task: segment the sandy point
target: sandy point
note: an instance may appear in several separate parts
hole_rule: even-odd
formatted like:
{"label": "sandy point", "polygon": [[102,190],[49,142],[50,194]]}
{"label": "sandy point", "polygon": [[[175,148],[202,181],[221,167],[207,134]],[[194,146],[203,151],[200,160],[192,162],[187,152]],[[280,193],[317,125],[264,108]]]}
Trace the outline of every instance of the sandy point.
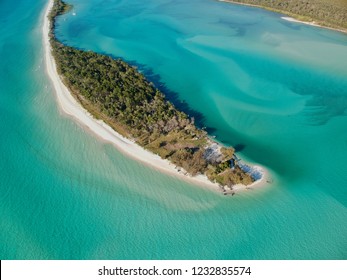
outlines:
{"label": "sandy point", "polygon": [[[50,0],[46,8],[44,16],[43,29],[42,28],[46,68],[47,73],[53,85],[58,103],[62,111],[81,124],[98,137],[103,140],[113,144],[117,149],[128,156],[162,172],[182,179],[190,183],[217,191],[224,191],[219,184],[211,182],[205,175],[189,176],[186,172],[178,171],[183,169],[182,168],[178,168],[173,164],[146,150],[132,141],[124,137],[115,131],[103,121],[97,120],[77,102],[62,81],[57,71],[56,64],[53,56],[52,55],[49,37],[50,23],[48,17],[50,11],[53,6],[53,0]],[[265,175],[261,179],[256,181],[251,186],[239,185],[235,185],[235,191],[246,190],[247,188],[264,185]],[[263,174],[266,174],[265,170]]]}

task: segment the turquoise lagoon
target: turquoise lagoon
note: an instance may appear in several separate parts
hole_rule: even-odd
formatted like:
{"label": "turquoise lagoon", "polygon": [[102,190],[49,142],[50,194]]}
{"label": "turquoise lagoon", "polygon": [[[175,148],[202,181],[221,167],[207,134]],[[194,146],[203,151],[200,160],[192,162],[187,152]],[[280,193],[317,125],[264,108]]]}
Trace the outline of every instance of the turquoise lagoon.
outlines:
{"label": "turquoise lagoon", "polygon": [[272,183],[263,188],[228,197],[153,170],[125,156],[108,143],[102,142],[86,129],[59,111],[51,83],[44,69],[41,27],[46,1],[0,1],[0,114],[1,148],[0,173],[0,259],[347,259],[347,36],[337,32],[285,21],[277,14],[258,9],[223,3],[211,0],[152,0],[148,1],[132,0],[71,0],[75,10],[59,18],[57,32],[59,39],[69,45],[122,58],[133,64],[166,93],[170,100],[188,112],[220,142],[237,147],[239,156],[251,162],[265,166],[271,172]]}

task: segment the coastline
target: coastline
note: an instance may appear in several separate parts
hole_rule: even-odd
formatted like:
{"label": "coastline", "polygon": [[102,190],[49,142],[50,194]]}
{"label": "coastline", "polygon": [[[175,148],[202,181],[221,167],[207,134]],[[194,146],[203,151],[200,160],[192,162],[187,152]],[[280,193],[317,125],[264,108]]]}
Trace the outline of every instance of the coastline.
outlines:
{"label": "coastline", "polygon": [[284,17],[281,17],[281,19],[292,22],[300,23],[309,25],[319,27],[323,27],[313,22],[307,22],[298,20],[292,17],[285,16],[286,17],[282,16]]}
{"label": "coastline", "polygon": [[292,22],[304,24],[312,26],[330,30],[337,31],[342,33],[347,34],[347,30],[345,29],[331,27],[319,24],[314,21],[302,21],[298,19],[295,19],[295,15],[294,14],[290,14],[287,12],[283,10],[272,9],[272,8],[264,6],[252,4],[236,2],[231,0],[218,0],[216,1],[234,4],[238,5],[254,7],[263,9],[277,13],[282,14],[288,16],[282,16],[281,19]]}
{"label": "coastline", "polygon": [[[195,185],[202,186],[218,191],[224,191],[219,184],[211,182],[205,175],[190,176],[184,174],[184,171],[179,171],[175,165],[164,159],[146,150],[132,141],[124,137],[115,131],[103,121],[95,119],[87,110],[83,108],[81,104],[77,102],[68,89],[62,81],[57,71],[55,61],[51,51],[51,46],[49,40],[49,31],[50,23],[48,19],[49,12],[53,6],[53,0],[49,0],[44,15],[43,30],[42,28],[45,57],[46,71],[53,85],[59,106],[63,113],[71,117],[88,129],[95,135],[101,139],[114,145],[118,150],[124,154],[155,169],[184,180]],[[262,178],[247,186],[239,184],[231,192],[239,191],[261,186],[267,184],[268,172],[261,168]]]}
{"label": "coastline", "polygon": [[318,24],[313,21],[312,22],[302,21],[289,16],[282,16],[281,19],[291,22],[299,23],[308,25],[325,29],[327,29],[331,30],[336,31],[347,34],[347,30],[335,28],[325,26]]}

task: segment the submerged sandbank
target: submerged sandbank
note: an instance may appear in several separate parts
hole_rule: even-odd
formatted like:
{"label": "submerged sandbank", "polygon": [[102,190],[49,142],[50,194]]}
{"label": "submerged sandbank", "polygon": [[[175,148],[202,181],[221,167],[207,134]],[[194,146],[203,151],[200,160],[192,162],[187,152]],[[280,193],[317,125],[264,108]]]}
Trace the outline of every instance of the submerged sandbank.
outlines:
{"label": "submerged sandbank", "polygon": [[[205,175],[198,175],[193,177],[185,174],[187,172],[179,171],[183,168],[178,168],[167,160],[165,160],[158,156],[146,150],[132,141],[124,137],[115,131],[103,121],[95,119],[88,111],[83,108],[81,104],[77,102],[62,81],[57,71],[55,61],[51,52],[51,48],[49,38],[50,23],[48,17],[50,11],[53,5],[53,0],[49,0],[44,17],[43,32],[43,40],[45,55],[47,73],[53,84],[58,102],[62,111],[76,120],[96,135],[102,139],[113,144],[118,150],[131,157],[156,169],[166,173],[180,178],[194,184],[211,188],[215,190],[222,190],[219,184],[211,182]],[[246,189],[252,187],[259,186],[267,183],[266,176],[267,172],[263,171],[262,174],[263,174],[262,178],[256,181],[251,186],[237,185],[237,191]]]}

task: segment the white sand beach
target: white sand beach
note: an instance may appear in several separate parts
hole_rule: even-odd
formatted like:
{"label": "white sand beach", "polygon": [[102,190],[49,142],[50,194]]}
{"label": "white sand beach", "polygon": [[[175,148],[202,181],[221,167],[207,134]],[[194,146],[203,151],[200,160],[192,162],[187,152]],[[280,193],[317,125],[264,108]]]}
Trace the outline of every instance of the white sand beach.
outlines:
{"label": "white sand beach", "polygon": [[[109,126],[100,120],[97,120],[78,103],[63,83],[57,71],[55,61],[51,53],[51,48],[49,40],[49,28],[50,23],[48,19],[48,15],[53,5],[53,0],[50,0],[45,12],[43,28],[43,40],[45,55],[46,67],[48,75],[51,80],[55,90],[57,100],[62,111],[66,114],[70,116],[103,140],[111,143],[121,152],[143,163],[156,169],[184,180],[193,184],[210,188],[215,190],[220,191],[220,186],[216,183],[211,183],[205,175],[192,176],[184,175],[185,172],[179,171],[178,170],[175,165],[146,150],[135,143],[116,132]],[[247,188],[259,186],[267,183],[266,174],[268,173],[262,168],[264,176],[250,186],[238,185],[237,190],[243,190]]]}
{"label": "white sand beach", "polygon": [[323,27],[319,25],[314,22],[307,22],[298,20],[291,17],[281,17],[281,19],[292,22],[300,23],[310,25],[312,26]]}
{"label": "white sand beach", "polygon": [[301,21],[291,17],[281,17],[281,19],[292,22],[304,24],[321,28],[326,29],[327,29],[344,33],[347,33],[347,31],[343,29],[334,28],[321,25],[314,22],[315,21],[311,22]]}

